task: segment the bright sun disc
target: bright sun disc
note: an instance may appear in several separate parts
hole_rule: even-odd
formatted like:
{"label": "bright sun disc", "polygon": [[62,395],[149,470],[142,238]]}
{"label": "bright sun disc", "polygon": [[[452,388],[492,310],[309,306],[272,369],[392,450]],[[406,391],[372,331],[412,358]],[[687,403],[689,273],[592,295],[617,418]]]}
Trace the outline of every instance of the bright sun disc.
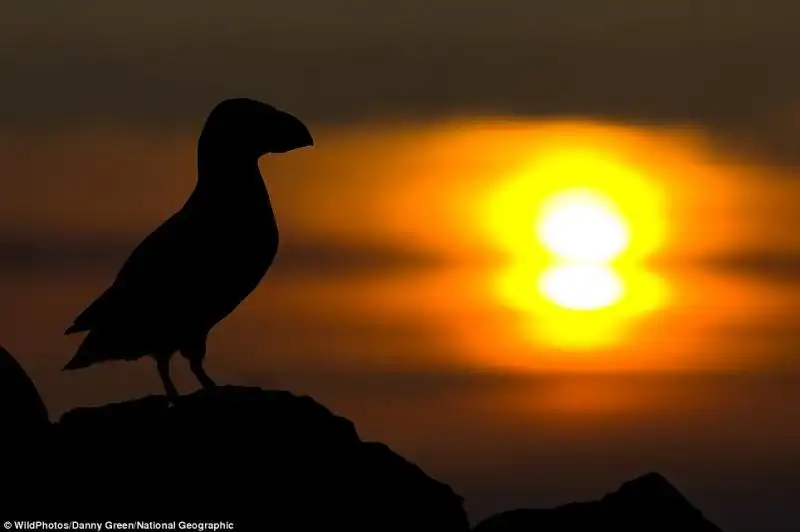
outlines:
{"label": "bright sun disc", "polygon": [[628,246],[629,234],[625,222],[611,203],[599,194],[591,191],[570,191],[555,196],[544,205],[537,229],[538,235],[543,244],[553,253],[563,260],[574,261],[608,261],[620,254]]}
{"label": "bright sun disc", "polygon": [[621,279],[611,268],[602,265],[586,264],[559,266],[547,271],[541,276],[539,284],[540,290],[551,300],[563,308],[578,310],[594,310],[610,306],[622,296],[624,288]]}

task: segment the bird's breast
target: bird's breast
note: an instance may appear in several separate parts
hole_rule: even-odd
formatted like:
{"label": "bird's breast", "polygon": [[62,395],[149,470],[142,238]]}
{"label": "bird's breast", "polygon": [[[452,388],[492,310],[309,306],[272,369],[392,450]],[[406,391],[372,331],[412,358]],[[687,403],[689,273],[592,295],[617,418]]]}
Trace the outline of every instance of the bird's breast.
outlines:
{"label": "bird's breast", "polygon": [[230,261],[230,267],[237,270],[248,279],[249,275],[263,275],[269,267],[277,252],[279,237],[277,225],[273,216],[260,213],[249,215],[240,213],[239,215],[218,221],[219,234],[218,241]]}
{"label": "bird's breast", "polygon": [[208,239],[205,244],[199,247],[204,251],[198,262],[196,272],[203,278],[192,284],[203,287],[197,293],[202,295],[204,301],[211,300],[216,303],[209,305],[199,302],[198,312],[209,313],[201,319],[212,324],[222,319],[235,309],[259,284],[271,265],[276,254],[278,243],[278,229],[273,219],[256,216],[243,216],[238,215],[216,218],[202,231]]}

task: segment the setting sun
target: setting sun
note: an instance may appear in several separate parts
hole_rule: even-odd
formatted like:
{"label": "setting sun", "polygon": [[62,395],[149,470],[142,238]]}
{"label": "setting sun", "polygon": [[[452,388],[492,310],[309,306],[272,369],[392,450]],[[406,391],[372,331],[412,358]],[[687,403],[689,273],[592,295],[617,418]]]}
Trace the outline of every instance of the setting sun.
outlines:
{"label": "setting sun", "polygon": [[595,310],[610,306],[619,300],[624,290],[623,282],[608,263],[625,249],[630,238],[627,225],[612,203],[599,193],[589,188],[558,193],[544,202],[537,228],[538,237],[543,244],[559,261],[558,265],[544,272],[540,277],[539,290],[549,299],[563,308],[586,311]]}
{"label": "setting sun", "polygon": [[610,202],[597,192],[590,190],[578,190],[559,194],[547,201],[542,211],[537,230],[539,238],[548,249],[562,259],[572,261],[604,261],[611,260],[624,250],[628,243],[629,233],[625,222]]}
{"label": "setting sun", "polygon": [[521,325],[534,343],[545,342],[562,348],[599,349],[617,342],[636,316],[650,312],[664,303],[665,287],[660,278],[646,270],[646,259],[664,243],[666,219],[662,195],[645,168],[610,145],[602,146],[598,139],[605,137],[588,134],[579,142],[581,130],[578,126],[563,125],[563,131],[550,130],[550,135],[534,145],[529,159],[489,196],[485,218],[490,237],[506,257],[506,266],[498,271],[494,286],[495,294],[505,305],[520,312]]}

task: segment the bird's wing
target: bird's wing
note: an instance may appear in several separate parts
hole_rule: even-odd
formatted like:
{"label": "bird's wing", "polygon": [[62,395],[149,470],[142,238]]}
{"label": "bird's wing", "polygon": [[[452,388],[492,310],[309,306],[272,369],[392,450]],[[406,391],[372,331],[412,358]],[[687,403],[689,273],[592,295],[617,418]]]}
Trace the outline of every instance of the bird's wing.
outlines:
{"label": "bird's wing", "polygon": [[133,327],[137,321],[149,318],[153,319],[177,310],[176,305],[187,304],[182,298],[191,290],[190,282],[192,267],[201,259],[203,243],[197,230],[188,222],[185,211],[179,211],[144,239],[134,250],[122,267],[112,285],[75,318],[73,325],[66,330],[65,334],[88,331],[102,322],[113,322],[119,320],[130,320]]}

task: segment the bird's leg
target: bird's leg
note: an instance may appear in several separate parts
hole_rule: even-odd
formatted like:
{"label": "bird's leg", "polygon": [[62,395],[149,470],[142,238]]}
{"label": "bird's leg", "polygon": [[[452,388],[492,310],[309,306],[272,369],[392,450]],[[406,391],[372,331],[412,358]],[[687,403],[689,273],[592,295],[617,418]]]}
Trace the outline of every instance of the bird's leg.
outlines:
{"label": "bird's leg", "polygon": [[216,387],[216,383],[208,376],[203,366],[203,362],[206,352],[206,342],[204,338],[203,340],[189,346],[186,346],[180,350],[181,354],[189,361],[190,369],[196,377],[204,389],[211,389]]}
{"label": "bird's leg", "polygon": [[208,389],[215,388],[216,384],[207,374],[204,369],[202,363],[202,359],[198,360],[190,360],[189,362],[191,371],[193,372],[203,387],[203,388]]}
{"label": "bird's leg", "polygon": [[169,354],[160,353],[156,355],[157,368],[165,390],[165,394],[168,400],[171,404],[175,404],[179,398],[179,394],[170,376],[170,361],[171,355]]}

